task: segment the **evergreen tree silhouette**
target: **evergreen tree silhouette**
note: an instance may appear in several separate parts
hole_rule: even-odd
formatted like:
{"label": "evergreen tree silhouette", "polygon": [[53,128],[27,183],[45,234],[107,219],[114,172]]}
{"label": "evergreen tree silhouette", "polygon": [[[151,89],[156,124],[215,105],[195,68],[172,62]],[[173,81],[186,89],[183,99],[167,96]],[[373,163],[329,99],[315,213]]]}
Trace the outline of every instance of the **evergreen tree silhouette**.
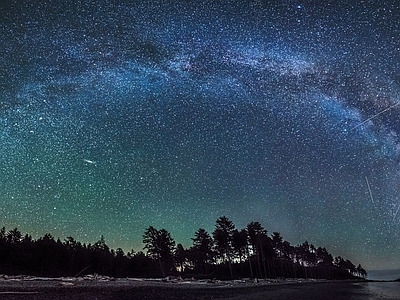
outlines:
{"label": "evergreen tree silhouette", "polygon": [[212,263],[214,259],[215,254],[212,249],[214,243],[212,238],[209,234],[205,229],[200,228],[196,231],[195,236],[192,240],[194,245],[189,249],[189,255],[194,265],[195,269],[200,270],[201,273],[206,275],[208,272],[210,263]]}
{"label": "evergreen tree silhouette", "polygon": [[168,231],[164,229],[158,230],[153,227],[154,226],[149,226],[146,230],[143,236],[144,249],[146,249],[149,256],[157,260],[159,263],[162,275],[164,278],[166,275],[166,271],[170,269],[173,265],[173,251],[175,246],[175,242]]}
{"label": "evergreen tree silhouette", "polygon": [[235,226],[231,220],[224,216],[222,216],[216,220],[215,229],[213,233],[213,236],[216,250],[221,258],[227,261],[229,266],[230,276],[233,277],[232,262],[233,247],[232,243]]}
{"label": "evergreen tree silhouette", "polygon": [[[261,225],[259,222],[252,222],[247,225],[247,231],[250,242],[252,246],[252,253],[255,254],[257,262],[258,269],[258,273],[260,277],[267,277],[263,246],[264,242],[267,232]],[[264,271],[263,273],[262,271],[262,266]]]}
{"label": "evergreen tree silhouette", "polygon": [[[117,277],[151,277],[172,274],[178,274],[176,266],[178,266],[182,277],[186,275],[209,276],[226,278],[228,266],[231,279],[235,275],[239,277],[251,276],[260,277],[301,277],[336,279],[366,278],[367,273],[360,264],[356,267],[352,262],[339,256],[334,258],[326,248],[314,246],[307,241],[295,247],[283,239],[279,233],[275,232],[269,237],[259,222],[250,222],[244,230],[236,230],[232,221],[224,216],[217,219],[213,235],[214,239],[201,227],[192,238],[193,244],[188,251],[180,244],[175,248],[175,242],[168,231],[164,229],[158,230],[151,226],[143,234],[144,249],[147,250],[147,255],[140,251],[136,253],[132,252],[125,253],[120,247],[114,251],[108,247],[103,236],[92,245],[82,244],[69,236],[62,242],[48,233],[36,240],[28,234],[23,235],[16,227],[7,232],[4,226],[0,231],[0,274],[20,274],[56,277],[69,275],[78,276],[96,273]],[[243,268],[247,262],[250,268]],[[253,271],[253,263],[258,266]]]}

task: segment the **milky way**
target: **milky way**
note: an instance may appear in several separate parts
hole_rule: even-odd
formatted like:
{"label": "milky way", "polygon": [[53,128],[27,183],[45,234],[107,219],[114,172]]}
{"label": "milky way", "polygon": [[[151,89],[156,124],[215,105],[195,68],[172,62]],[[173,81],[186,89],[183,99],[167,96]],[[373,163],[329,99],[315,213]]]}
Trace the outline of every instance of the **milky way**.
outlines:
{"label": "milky way", "polygon": [[62,239],[69,235],[83,242],[96,242],[102,233],[110,247],[141,250],[141,235],[149,225],[169,230],[176,241],[189,247],[195,231],[201,227],[211,232],[218,216],[227,215],[240,229],[252,221],[259,221],[269,232],[278,231],[292,244],[308,241],[370,268],[400,268],[400,135],[400,37],[399,5],[393,0],[375,5],[365,0],[343,5],[327,1],[312,5],[305,1],[224,1],[224,5],[209,1],[141,1],[112,4],[101,1],[45,1],[2,1],[0,9],[0,213],[7,228],[17,227],[36,236],[49,232]]}

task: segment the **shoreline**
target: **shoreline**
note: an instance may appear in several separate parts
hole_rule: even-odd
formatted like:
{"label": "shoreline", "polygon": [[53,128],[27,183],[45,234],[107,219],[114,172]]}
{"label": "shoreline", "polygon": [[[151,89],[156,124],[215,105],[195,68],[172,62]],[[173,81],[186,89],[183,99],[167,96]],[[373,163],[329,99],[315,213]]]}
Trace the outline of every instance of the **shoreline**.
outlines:
{"label": "shoreline", "polygon": [[18,283],[22,285],[29,285],[29,283],[39,283],[39,285],[51,285],[58,284],[66,286],[82,285],[89,286],[103,285],[122,286],[164,286],[187,287],[206,287],[213,288],[217,287],[221,288],[226,287],[251,287],[277,285],[316,283],[363,282],[387,282],[382,280],[352,279],[335,280],[306,278],[268,278],[264,279],[256,278],[253,279],[249,278],[226,280],[210,279],[192,279],[169,276],[162,278],[135,278],[131,277],[121,278],[117,278],[94,274],[96,275],[87,275],[79,277],[42,277],[26,275],[17,275],[13,276],[5,275],[0,275],[0,287],[9,285],[13,283]]}
{"label": "shoreline", "polygon": [[82,279],[60,278],[53,279],[45,278],[30,278],[26,280],[0,280],[0,295],[2,299],[34,299],[38,300],[47,299],[73,300],[78,299],[95,299],[99,300],[112,299],[126,300],[131,299],[161,299],[202,299],[228,299],[235,300],[248,299],[258,300],[264,299],[277,300],[296,299],[300,300],[311,299],[320,300],[343,299],[365,299],[369,291],[363,287],[368,285],[368,281],[346,280],[290,280],[282,282],[275,282],[261,281],[257,283],[251,283],[244,281],[214,282],[196,281],[164,282],[160,279],[150,279],[146,280],[135,278],[108,280],[100,279],[86,280]]}

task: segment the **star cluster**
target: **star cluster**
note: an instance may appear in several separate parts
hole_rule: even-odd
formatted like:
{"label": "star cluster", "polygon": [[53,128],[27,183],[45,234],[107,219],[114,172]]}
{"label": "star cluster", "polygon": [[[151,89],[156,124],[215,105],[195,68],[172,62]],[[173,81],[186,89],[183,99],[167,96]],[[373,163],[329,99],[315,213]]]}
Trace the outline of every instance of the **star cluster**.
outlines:
{"label": "star cluster", "polygon": [[400,79],[399,4],[394,1],[377,4],[367,1],[340,4],[333,1],[317,4],[306,1],[224,1],[224,5],[214,1],[140,1],[112,4],[106,1],[41,1],[7,1],[1,3],[0,32],[0,189],[0,210],[4,226],[39,235],[49,232],[62,238],[70,235],[84,242],[95,242],[103,233],[110,247],[141,250],[141,234],[150,225],[167,228],[178,242],[188,246],[195,231],[202,226],[212,232],[214,220],[225,214],[240,228],[252,221],[259,221],[269,232],[278,231],[293,244],[308,241],[362,264],[370,269],[399,267],[400,189]]}

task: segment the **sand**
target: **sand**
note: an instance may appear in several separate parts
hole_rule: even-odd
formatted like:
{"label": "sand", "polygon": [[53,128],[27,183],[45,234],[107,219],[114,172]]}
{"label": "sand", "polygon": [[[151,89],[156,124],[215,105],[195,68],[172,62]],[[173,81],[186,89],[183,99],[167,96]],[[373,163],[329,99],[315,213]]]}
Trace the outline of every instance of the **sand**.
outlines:
{"label": "sand", "polygon": [[278,300],[295,299],[299,300],[308,299],[318,300],[343,299],[374,299],[365,287],[366,283],[342,282],[296,282],[274,283],[231,283],[179,282],[170,282],[131,280],[122,280],[110,281],[86,280],[76,281],[48,280],[24,281],[0,280],[0,298],[8,300],[13,299],[56,299],[63,300],[86,299],[94,299],[98,300],[113,299],[125,300],[132,299],[138,300],[143,299],[151,300],[156,299],[229,299],[233,300],[248,299]]}

